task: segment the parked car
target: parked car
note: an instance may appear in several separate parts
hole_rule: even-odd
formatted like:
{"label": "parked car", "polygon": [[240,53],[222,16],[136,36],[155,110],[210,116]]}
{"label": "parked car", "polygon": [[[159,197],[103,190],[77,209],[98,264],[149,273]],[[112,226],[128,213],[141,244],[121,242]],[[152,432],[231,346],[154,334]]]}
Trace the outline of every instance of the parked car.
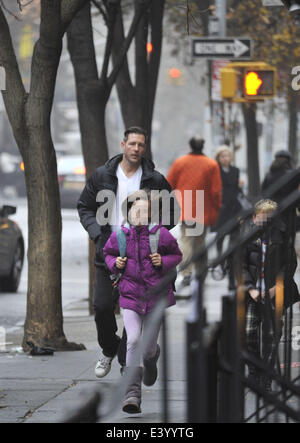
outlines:
{"label": "parked car", "polygon": [[26,189],[24,173],[24,168],[21,156],[19,155],[13,154],[6,152],[2,152],[0,155],[0,188],[3,188],[7,186],[15,188],[19,197],[26,197]]}
{"label": "parked car", "polygon": [[70,208],[75,209],[77,205],[77,202],[83,189],[85,185],[85,177],[86,171],[83,159],[83,157],[79,155],[67,155],[59,158],[57,162],[58,177],[60,189],[61,205],[62,208]]}
{"label": "parked car", "polygon": [[10,206],[0,206],[0,290],[6,292],[17,292],[19,286],[24,259],[24,241],[22,233],[16,222],[12,221],[9,217],[16,213],[16,207]]}

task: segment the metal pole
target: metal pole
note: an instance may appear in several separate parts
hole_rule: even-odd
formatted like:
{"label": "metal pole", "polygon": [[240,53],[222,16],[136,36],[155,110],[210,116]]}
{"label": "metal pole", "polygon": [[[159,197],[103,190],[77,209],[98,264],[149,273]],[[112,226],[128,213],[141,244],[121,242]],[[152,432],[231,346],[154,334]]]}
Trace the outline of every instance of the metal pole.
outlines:
{"label": "metal pole", "polygon": [[167,329],[166,318],[165,313],[163,317],[162,330],[162,338],[163,356],[162,360],[163,364],[163,413],[164,423],[169,423],[169,401],[168,378],[168,355],[167,351],[168,347],[167,340]]}
{"label": "metal pole", "polygon": [[[212,122],[213,120],[212,129],[212,139],[215,147],[223,143],[225,135],[224,130],[224,101],[212,101],[211,105],[212,107]],[[215,6],[216,16],[218,19],[218,37],[222,38],[226,36],[226,20],[227,0],[215,0]],[[209,63],[213,66],[213,62]]]}
{"label": "metal pole", "polygon": [[215,0],[215,6],[216,16],[218,17],[219,21],[219,37],[225,37],[226,35],[226,16],[227,4],[227,0]]}

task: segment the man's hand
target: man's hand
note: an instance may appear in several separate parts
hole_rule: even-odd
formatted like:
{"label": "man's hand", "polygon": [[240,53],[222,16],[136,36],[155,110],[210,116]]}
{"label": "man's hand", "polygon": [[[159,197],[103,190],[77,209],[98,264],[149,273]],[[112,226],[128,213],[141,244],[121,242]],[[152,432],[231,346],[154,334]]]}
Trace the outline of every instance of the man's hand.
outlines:
{"label": "man's hand", "polygon": [[252,299],[256,302],[258,301],[259,295],[260,294],[259,290],[255,289],[251,289],[248,291]]}
{"label": "man's hand", "polygon": [[151,259],[153,266],[158,267],[159,267],[163,264],[162,263],[161,255],[157,253],[153,254],[150,254],[149,256]]}
{"label": "man's hand", "polygon": [[121,270],[125,268],[126,263],[127,259],[127,257],[123,258],[121,257],[117,257],[116,262],[116,267]]}

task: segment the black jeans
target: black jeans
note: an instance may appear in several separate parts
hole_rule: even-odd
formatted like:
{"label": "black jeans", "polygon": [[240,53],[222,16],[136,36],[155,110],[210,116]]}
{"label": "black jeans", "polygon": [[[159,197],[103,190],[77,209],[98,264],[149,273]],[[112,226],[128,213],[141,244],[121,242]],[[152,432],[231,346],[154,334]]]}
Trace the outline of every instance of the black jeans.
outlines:
{"label": "black jeans", "polygon": [[113,294],[112,282],[110,278],[110,274],[107,268],[103,266],[96,266],[95,270],[94,303],[95,319],[97,330],[98,342],[103,351],[103,354],[108,357],[114,357],[118,351],[118,357],[119,363],[124,367],[126,363],[126,341],[127,341],[125,329],[124,328],[122,339],[120,345],[120,337],[116,334],[118,329],[115,316],[115,298]]}

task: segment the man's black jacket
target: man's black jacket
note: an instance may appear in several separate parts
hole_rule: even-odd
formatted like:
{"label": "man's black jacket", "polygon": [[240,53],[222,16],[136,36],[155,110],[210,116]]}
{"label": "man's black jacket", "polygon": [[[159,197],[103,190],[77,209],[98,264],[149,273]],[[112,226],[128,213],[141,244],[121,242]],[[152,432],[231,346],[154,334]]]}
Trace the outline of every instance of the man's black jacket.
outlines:
{"label": "man's black jacket", "polygon": [[[96,249],[95,264],[98,266],[104,266],[104,259],[102,254],[102,250],[111,233],[111,226],[108,224],[102,227],[97,221],[96,214],[100,204],[96,202],[96,198],[99,191],[108,190],[117,193],[118,181],[116,174],[117,167],[122,160],[124,154],[119,154],[106,162],[104,165],[96,169],[95,173],[89,179],[78,201],[77,207],[81,223],[91,238],[96,244]],[[150,159],[142,158],[142,175],[140,189],[144,188],[161,191],[162,190],[172,191],[171,187],[163,175],[156,171],[154,164]],[[178,205],[175,209],[176,202],[171,202],[170,209],[171,213],[170,215],[171,225],[166,226],[169,230],[177,224],[178,220],[174,220],[174,213],[178,213]]]}

